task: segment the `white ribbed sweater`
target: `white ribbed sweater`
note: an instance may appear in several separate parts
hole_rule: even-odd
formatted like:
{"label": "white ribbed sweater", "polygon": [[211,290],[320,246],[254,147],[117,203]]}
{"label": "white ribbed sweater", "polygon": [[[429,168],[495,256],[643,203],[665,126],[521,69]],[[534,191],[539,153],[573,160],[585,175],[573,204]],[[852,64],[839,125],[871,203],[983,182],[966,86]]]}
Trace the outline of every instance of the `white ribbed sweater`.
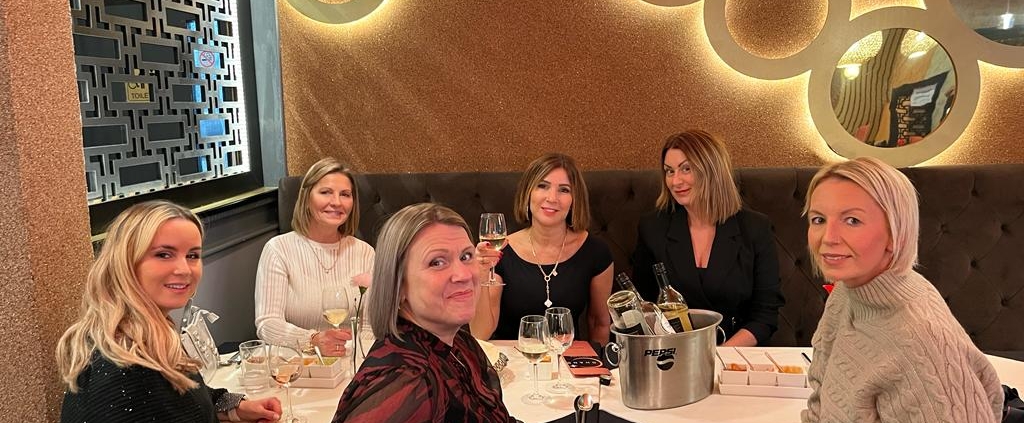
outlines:
{"label": "white ribbed sweater", "polygon": [[914,271],[904,275],[884,273],[865,285],[852,289],[839,282],[830,296],[812,341],[814,352],[808,380],[815,392],[808,398],[808,407],[801,415],[803,422],[900,422],[956,423],[997,422],[1001,417],[1003,395],[997,374],[982,352],[976,348],[932,284]]}
{"label": "white ribbed sweater", "polygon": [[[296,341],[306,343],[315,331],[330,328],[321,315],[322,288],[335,286],[344,287],[348,290],[353,314],[359,295],[358,288],[352,285],[351,280],[353,276],[363,273],[371,273],[374,259],[374,250],[370,245],[352,236],[345,236],[339,244],[319,244],[295,232],[291,232],[271,238],[265,245],[257,268],[255,293],[255,322],[258,337],[272,344],[295,346]],[[324,272],[323,267],[331,267],[336,256],[338,261],[330,272]]]}

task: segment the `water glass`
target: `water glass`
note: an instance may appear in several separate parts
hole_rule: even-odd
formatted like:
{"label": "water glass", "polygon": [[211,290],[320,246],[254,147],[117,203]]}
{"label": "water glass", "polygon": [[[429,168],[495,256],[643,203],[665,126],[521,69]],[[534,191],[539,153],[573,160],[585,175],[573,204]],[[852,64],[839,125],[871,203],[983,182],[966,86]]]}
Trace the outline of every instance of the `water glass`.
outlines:
{"label": "water glass", "polygon": [[268,389],[269,383],[268,351],[267,346],[262,340],[251,340],[239,344],[239,354],[241,362],[241,372],[239,376],[239,380],[240,384],[247,393],[254,394],[258,394]]}

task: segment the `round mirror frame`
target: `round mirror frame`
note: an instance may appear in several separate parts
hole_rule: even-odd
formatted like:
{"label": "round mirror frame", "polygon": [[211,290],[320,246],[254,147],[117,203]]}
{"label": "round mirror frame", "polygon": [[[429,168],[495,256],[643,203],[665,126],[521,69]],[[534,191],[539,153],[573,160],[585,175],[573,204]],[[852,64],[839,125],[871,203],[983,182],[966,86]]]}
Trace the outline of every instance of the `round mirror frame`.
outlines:
{"label": "round mirror frame", "polygon": [[[984,38],[960,19],[949,0],[923,0],[925,9],[900,6],[884,7],[850,19],[852,0],[829,0],[826,18],[816,38],[802,50],[787,57],[772,59],[757,56],[746,51],[733,39],[726,26],[726,0],[703,0],[704,26],[711,46],[722,60],[736,71],[755,78],[773,80],[797,77],[809,71],[808,104],[813,122],[822,137],[832,150],[845,157],[869,156],[878,157],[895,166],[908,166],[926,162],[955,143],[971,121],[979,101],[980,89],[980,74],[978,60],[1004,67],[1024,68],[1024,54],[1021,47],[1004,45]],[[950,112],[936,130],[919,142],[898,148],[875,147],[861,142],[845,131],[835,116],[830,97],[831,79],[837,63],[851,45],[872,32],[889,28],[909,28],[926,33],[942,46],[950,57],[957,80],[957,94]],[[691,0],[643,0],[649,3],[667,6],[681,6],[695,3]]]}
{"label": "round mirror frame", "polygon": [[[872,11],[851,21],[847,31],[835,35],[834,43],[847,46],[830,52],[811,68],[808,97],[811,114],[819,132],[833,150],[844,157],[872,156],[881,158],[894,166],[908,166],[922,163],[944,151],[956,141],[970,122],[977,106],[980,92],[980,70],[968,43],[957,43],[958,34],[946,25],[929,20],[922,9],[900,7]],[[949,113],[938,127],[921,141],[897,148],[878,147],[861,142],[847,132],[836,117],[831,103],[830,92],[833,73],[846,48],[873,32],[891,28],[907,28],[926,33],[945,49],[951,60],[956,77],[957,94]]]}

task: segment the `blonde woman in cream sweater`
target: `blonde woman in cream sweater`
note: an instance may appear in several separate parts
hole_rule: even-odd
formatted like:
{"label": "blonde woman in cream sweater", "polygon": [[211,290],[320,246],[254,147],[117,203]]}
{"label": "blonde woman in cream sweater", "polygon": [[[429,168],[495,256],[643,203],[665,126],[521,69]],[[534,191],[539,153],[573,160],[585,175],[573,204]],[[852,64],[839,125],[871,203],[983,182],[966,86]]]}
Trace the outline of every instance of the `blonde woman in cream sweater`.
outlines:
{"label": "blonde woman in cream sweater", "polygon": [[322,317],[321,298],[324,288],[341,288],[346,290],[353,309],[360,294],[352,280],[359,278],[368,278],[374,258],[374,249],[354,236],[358,223],[358,192],[351,172],[335,159],[325,158],[311,166],[302,180],[292,220],[294,231],[274,237],[264,247],[257,270],[255,296],[255,322],[258,337],[270,343],[289,346],[313,344],[319,346],[325,355],[339,356],[345,354],[344,341],[352,337],[348,329],[331,329]]}
{"label": "blonde woman in cream sweater", "polygon": [[813,338],[814,356],[809,372],[809,384],[814,390],[802,415],[802,422],[947,422],[951,423],[996,422],[1001,418],[1003,395],[998,377],[983,353],[976,348],[931,283],[912,269],[917,259],[919,221],[916,191],[905,175],[877,159],[860,158],[823,167],[811,181],[804,212],[808,219],[808,243],[814,266],[835,285]]}

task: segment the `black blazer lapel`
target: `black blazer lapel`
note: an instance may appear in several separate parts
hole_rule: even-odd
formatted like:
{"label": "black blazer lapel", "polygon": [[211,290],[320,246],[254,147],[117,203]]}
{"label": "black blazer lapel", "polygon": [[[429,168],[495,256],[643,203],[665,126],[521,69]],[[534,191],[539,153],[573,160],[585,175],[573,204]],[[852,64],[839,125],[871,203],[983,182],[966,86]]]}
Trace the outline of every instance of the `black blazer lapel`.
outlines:
{"label": "black blazer lapel", "polygon": [[688,225],[688,215],[685,208],[677,206],[676,211],[671,216],[668,229],[665,255],[669,260],[666,264],[673,287],[682,294],[687,301],[705,305],[710,303],[702,289],[686,289],[687,286],[694,288],[698,287],[697,283],[685,285],[680,282],[684,280],[695,282],[699,280],[695,262],[691,236]]}
{"label": "black blazer lapel", "polygon": [[707,268],[703,284],[725,283],[726,279],[738,263],[737,257],[743,245],[742,235],[737,216],[733,215],[717,227]]}

